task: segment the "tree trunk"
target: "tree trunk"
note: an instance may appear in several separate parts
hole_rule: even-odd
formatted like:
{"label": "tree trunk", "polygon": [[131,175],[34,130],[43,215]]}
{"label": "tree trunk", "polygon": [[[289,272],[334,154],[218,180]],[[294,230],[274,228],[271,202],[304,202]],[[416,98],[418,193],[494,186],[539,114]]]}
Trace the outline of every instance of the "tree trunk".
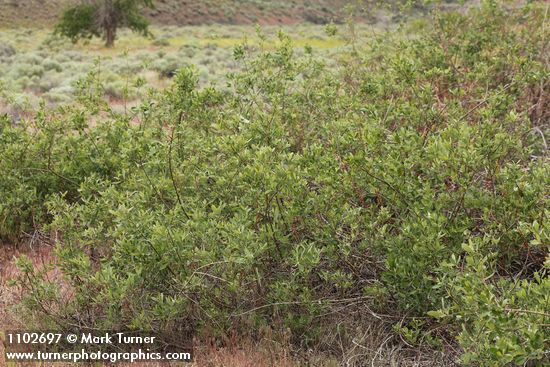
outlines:
{"label": "tree trunk", "polygon": [[106,0],[102,2],[102,6],[100,9],[100,14],[101,24],[103,28],[105,33],[106,47],[110,48],[114,46],[115,39],[116,35],[117,23],[115,7],[114,8],[113,0]]}
{"label": "tree trunk", "polygon": [[114,46],[115,39],[116,35],[116,28],[112,27],[108,27],[110,28],[106,28],[105,33],[106,43],[106,47],[111,48]]}

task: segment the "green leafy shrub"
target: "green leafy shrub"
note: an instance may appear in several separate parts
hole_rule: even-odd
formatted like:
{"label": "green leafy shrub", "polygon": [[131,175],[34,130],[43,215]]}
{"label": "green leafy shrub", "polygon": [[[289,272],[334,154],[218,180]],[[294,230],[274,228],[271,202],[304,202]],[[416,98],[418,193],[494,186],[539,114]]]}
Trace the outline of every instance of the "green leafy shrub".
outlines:
{"label": "green leafy shrub", "polygon": [[[548,71],[544,9],[536,4],[506,11],[491,1],[465,14],[440,13],[420,37],[401,39],[386,34],[364,51],[354,44],[349,54],[341,55],[339,71],[330,70],[309,51],[298,57],[287,35],[280,33],[276,49],[260,44],[261,52],[253,57],[243,45],[233,51],[243,69],[229,77],[227,89],[198,88],[199,77],[192,67],[178,70],[168,91],[151,96],[129,112],[119,115],[101,103],[102,86],[93,85],[94,75],[80,85],[83,92],[79,104],[50,115],[42,110],[26,129],[2,124],[1,163],[0,193],[6,197],[1,212],[2,233],[9,235],[37,225],[58,232],[57,265],[65,276],[63,284],[49,282],[27,265],[18,285],[28,291],[24,306],[40,315],[44,326],[71,325],[102,329],[126,328],[224,333],[233,328],[271,324],[290,328],[296,342],[308,343],[319,337],[319,326],[335,306],[355,302],[409,322],[395,327],[412,344],[425,340],[440,346],[427,327],[438,322],[461,344],[464,364],[496,366],[542,363],[548,356],[548,310],[549,182],[546,139]],[[74,297],[60,299],[61,287],[69,287]]]}

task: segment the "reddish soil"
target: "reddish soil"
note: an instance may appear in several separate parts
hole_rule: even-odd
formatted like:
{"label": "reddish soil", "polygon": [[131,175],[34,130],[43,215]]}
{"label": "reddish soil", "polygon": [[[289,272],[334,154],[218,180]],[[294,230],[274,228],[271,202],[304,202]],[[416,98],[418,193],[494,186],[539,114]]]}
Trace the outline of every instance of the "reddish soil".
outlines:
{"label": "reddish soil", "polygon": [[[16,278],[20,273],[15,264],[17,258],[25,254],[32,262],[36,268],[40,268],[53,260],[52,253],[52,247],[48,245],[43,244],[31,246],[30,244],[17,246],[4,244],[0,244],[0,331],[18,327],[20,323],[10,311],[11,306],[20,300],[20,290],[16,287],[11,287],[7,286],[7,282],[11,279]],[[58,276],[57,272],[53,271],[48,273],[49,278]]]}

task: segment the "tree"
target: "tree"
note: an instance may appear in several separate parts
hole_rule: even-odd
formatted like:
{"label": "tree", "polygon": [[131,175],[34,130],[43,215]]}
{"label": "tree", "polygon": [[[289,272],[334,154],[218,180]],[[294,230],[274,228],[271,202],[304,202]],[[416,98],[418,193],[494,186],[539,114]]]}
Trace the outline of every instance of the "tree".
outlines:
{"label": "tree", "polygon": [[116,32],[119,27],[127,27],[138,33],[145,35],[149,35],[148,26],[149,24],[147,20],[141,13],[142,9],[146,7],[153,8],[153,0],[83,0],[78,4],[67,8],[63,13],[55,31],[58,34],[68,37],[75,43],[82,38],[103,37],[106,43],[106,47],[113,47],[116,36]]}

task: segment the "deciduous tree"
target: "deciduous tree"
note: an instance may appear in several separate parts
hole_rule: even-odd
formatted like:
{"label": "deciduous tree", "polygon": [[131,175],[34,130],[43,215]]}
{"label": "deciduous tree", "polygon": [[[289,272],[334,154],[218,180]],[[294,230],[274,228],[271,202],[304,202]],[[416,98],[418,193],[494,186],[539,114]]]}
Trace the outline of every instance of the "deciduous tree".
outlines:
{"label": "deciduous tree", "polygon": [[103,37],[106,43],[106,47],[113,47],[115,41],[117,29],[121,27],[127,27],[136,32],[146,35],[148,34],[148,21],[142,14],[143,8],[149,7],[153,7],[153,0],[83,0],[78,4],[70,7],[65,10],[56,28],[56,33],[69,37],[74,43],[82,38]]}

